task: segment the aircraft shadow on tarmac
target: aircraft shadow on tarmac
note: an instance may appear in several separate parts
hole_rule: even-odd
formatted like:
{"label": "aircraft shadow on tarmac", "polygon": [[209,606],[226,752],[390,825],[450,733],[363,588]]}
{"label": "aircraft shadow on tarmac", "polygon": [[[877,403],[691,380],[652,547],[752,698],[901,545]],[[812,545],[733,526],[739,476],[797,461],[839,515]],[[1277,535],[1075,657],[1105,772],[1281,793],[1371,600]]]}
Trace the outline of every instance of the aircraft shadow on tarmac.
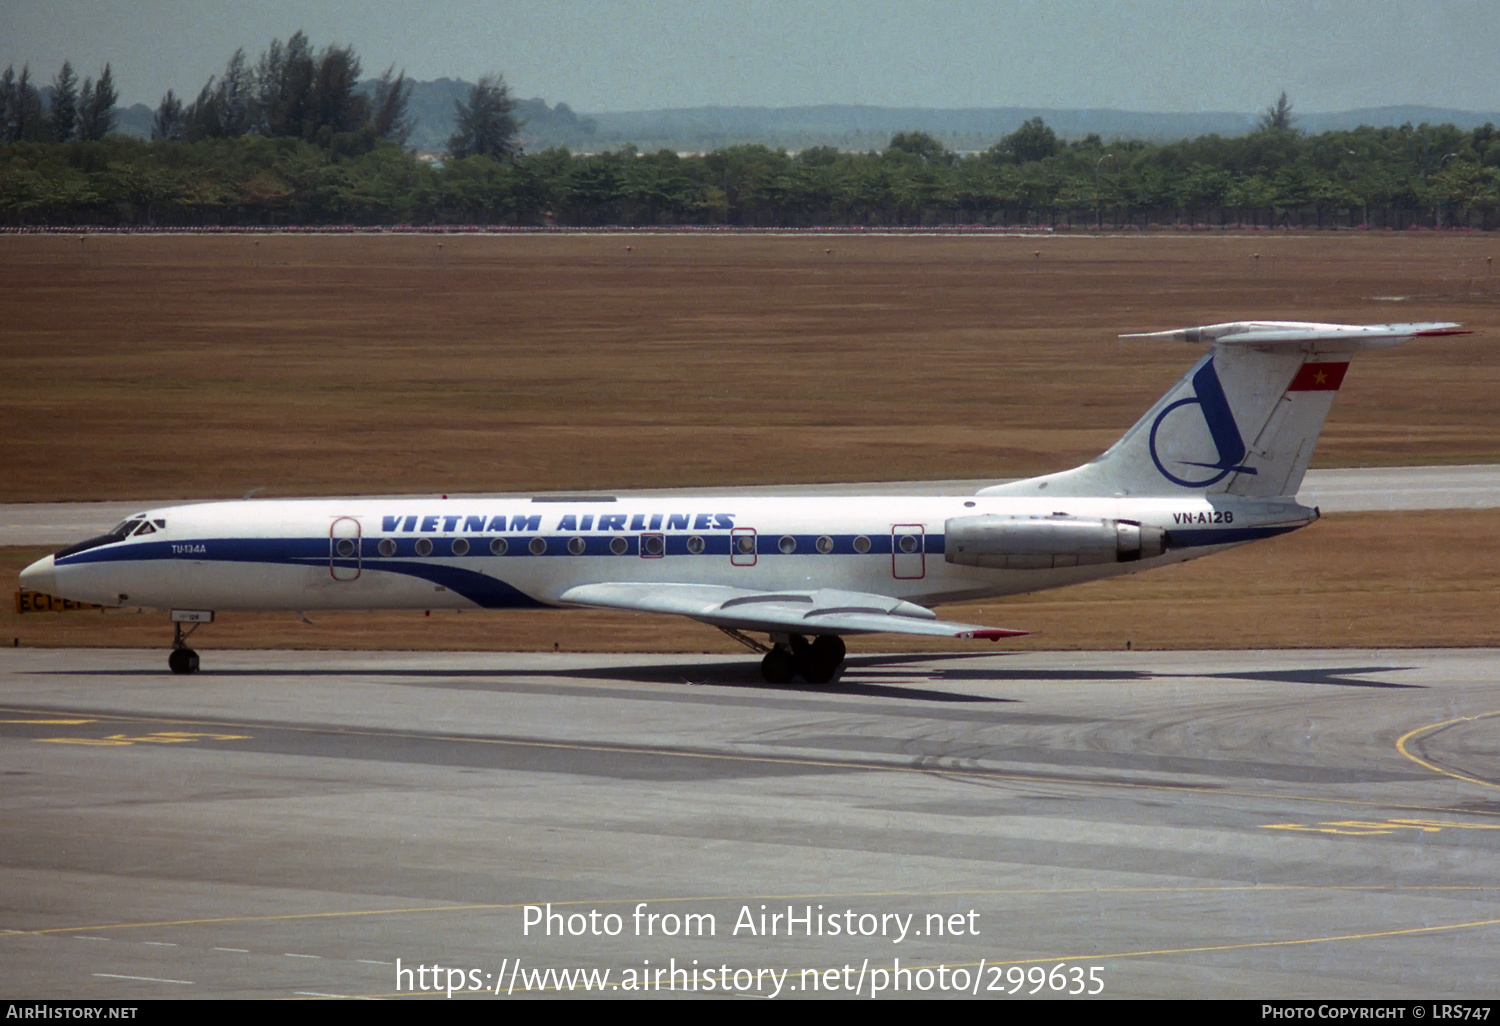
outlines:
{"label": "aircraft shadow on tarmac", "polygon": [[[937,690],[925,685],[945,683],[1020,683],[1031,682],[1102,683],[1143,682],[1163,678],[1245,680],[1278,683],[1385,689],[1425,689],[1424,685],[1354,678],[1413,669],[1402,666],[1317,667],[1201,673],[1177,673],[1114,669],[1014,669],[963,665],[976,659],[994,660],[996,653],[932,653],[926,654],[850,656],[839,679],[828,685],[785,684],[775,686],[762,681],[756,661],[700,663],[670,662],[575,668],[477,668],[473,669],[383,668],[375,672],[384,678],[481,682],[543,678],[621,682],[680,684],[708,688],[745,688],[777,693],[803,692],[831,696],[860,696],[978,704],[1009,703],[1016,699]],[[346,677],[371,671],[335,669],[203,669],[199,677]],[[164,677],[158,670],[94,670],[89,676]],[[39,672],[77,675],[75,671],[48,670]],[[1002,653],[1017,658],[1022,653]]]}
{"label": "aircraft shadow on tarmac", "polygon": [[1289,683],[1384,689],[1426,689],[1426,685],[1351,679],[1356,675],[1397,672],[1416,668],[1399,666],[1369,666],[1365,667],[1317,668],[1258,671],[1188,674],[1157,674],[1162,677],[1188,677],[1202,679],[1249,680],[1276,683]]}
{"label": "aircraft shadow on tarmac", "polygon": [[[850,679],[847,673],[828,685],[809,685],[801,682],[773,685],[762,680],[757,662],[700,664],[676,662],[668,664],[640,664],[568,669],[520,668],[428,669],[415,668],[349,669],[203,669],[193,676],[195,680],[273,678],[347,678],[367,675],[439,686],[443,681],[478,689],[490,683],[495,691],[541,679],[619,684],[632,683],[685,685],[708,692],[717,689],[752,689],[774,694],[804,693],[821,696],[874,697],[939,702],[979,704],[1015,703],[1015,699],[939,690],[920,685],[934,676],[903,671],[900,684]],[[83,672],[55,670],[35,671],[47,675],[175,679],[166,670],[122,669]],[[976,678],[953,674],[948,680],[971,680]]]}

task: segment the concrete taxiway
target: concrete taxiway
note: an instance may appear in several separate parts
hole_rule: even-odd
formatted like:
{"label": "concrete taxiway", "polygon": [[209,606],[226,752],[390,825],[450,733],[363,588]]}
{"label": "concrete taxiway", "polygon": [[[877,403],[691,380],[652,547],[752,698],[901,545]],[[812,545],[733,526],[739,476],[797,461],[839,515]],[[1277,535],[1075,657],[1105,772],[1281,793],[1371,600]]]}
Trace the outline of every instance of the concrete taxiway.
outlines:
{"label": "concrete taxiway", "polygon": [[770,995],[869,994],[875,986],[990,996],[1102,991],[1105,996],[1456,998],[1492,995],[1500,958],[1500,731],[1499,650],[861,655],[831,688],[762,686],[752,658],[511,654],[212,652],[190,680],[166,674],[160,651],[0,650],[0,991],[12,997],[143,999],[176,996],[397,995],[435,982],[524,995],[568,990],[540,969],[610,971],[605,987],[643,978],[666,989]]}

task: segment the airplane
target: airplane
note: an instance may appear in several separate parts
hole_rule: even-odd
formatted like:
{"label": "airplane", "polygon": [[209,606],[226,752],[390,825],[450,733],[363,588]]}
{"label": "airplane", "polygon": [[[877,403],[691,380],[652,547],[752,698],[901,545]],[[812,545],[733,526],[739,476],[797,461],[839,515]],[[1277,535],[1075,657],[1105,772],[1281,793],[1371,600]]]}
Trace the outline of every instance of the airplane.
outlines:
{"label": "airplane", "polygon": [[352,609],[599,608],[683,615],[718,628],[759,654],[766,682],[827,684],[842,670],[846,636],[878,632],[995,640],[1028,632],[939,619],[932,606],[1061,587],[1180,562],[1306,527],[1321,515],[1295,499],[1317,439],[1353,355],[1417,338],[1469,333],[1450,322],[1372,325],[1248,320],[1120,337],[1210,345],[1209,351],[1106,452],[1078,468],[953,495],[783,497],[550,495],[530,498],[253,500],[173,506],[136,513],[109,531],[39,560],[21,572],[22,587],[85,603],[167,609],[175,627],[168,667],[180,675],[200,668],[187,637],[219,612]]}

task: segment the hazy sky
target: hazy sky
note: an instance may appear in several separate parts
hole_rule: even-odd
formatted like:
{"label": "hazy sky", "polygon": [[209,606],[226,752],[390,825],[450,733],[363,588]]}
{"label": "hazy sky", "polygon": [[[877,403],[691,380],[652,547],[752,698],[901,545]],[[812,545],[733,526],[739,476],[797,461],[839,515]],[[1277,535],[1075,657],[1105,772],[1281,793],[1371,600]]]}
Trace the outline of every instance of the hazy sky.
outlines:
{"label": "hazy sky", "polygon": [[315,44],[353,44],[370,75],[393,63],[414,78],[475,77],[501,71],[517,96],[537,96],[587,112],[712,105],[787,106],[830,103],[931,107],[1101,107],[1145,111],[1260,110],[1284,88],[1303,113],[1406,103],[1500,112],[1500,0],[997,0],[969,3],[930,0],[410,0],[0,0],[0,66],[30,64],[37,79],[49,82],[65,57],[84,75],[111,61],[122,101],[155,103],[169,86],[190,99],[240,45],[254,58],[270,41],[303,29]]}

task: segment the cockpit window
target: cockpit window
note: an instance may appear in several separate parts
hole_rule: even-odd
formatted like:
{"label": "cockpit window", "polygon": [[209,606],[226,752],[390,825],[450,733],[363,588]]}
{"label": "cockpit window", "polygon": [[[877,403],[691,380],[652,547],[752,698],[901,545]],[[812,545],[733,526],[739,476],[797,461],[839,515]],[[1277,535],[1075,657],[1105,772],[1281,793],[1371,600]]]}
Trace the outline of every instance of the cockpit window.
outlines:
{"label": "cockpit window", "polygon": [[135,531],[133,536],[142,536],[155,533],[157,529],[151,521],[142,521]]}
{"label": "cockpit window", "polygon": [[[119,542],[135,533],[154,533],[157,528],[152,526],[142,514],[127,519],[118,524],[106,534],[94,537],[63,549],[54,554],[54,559],[59,559],[100,546]],[[165,521],[158,521],[163,525]]]}

